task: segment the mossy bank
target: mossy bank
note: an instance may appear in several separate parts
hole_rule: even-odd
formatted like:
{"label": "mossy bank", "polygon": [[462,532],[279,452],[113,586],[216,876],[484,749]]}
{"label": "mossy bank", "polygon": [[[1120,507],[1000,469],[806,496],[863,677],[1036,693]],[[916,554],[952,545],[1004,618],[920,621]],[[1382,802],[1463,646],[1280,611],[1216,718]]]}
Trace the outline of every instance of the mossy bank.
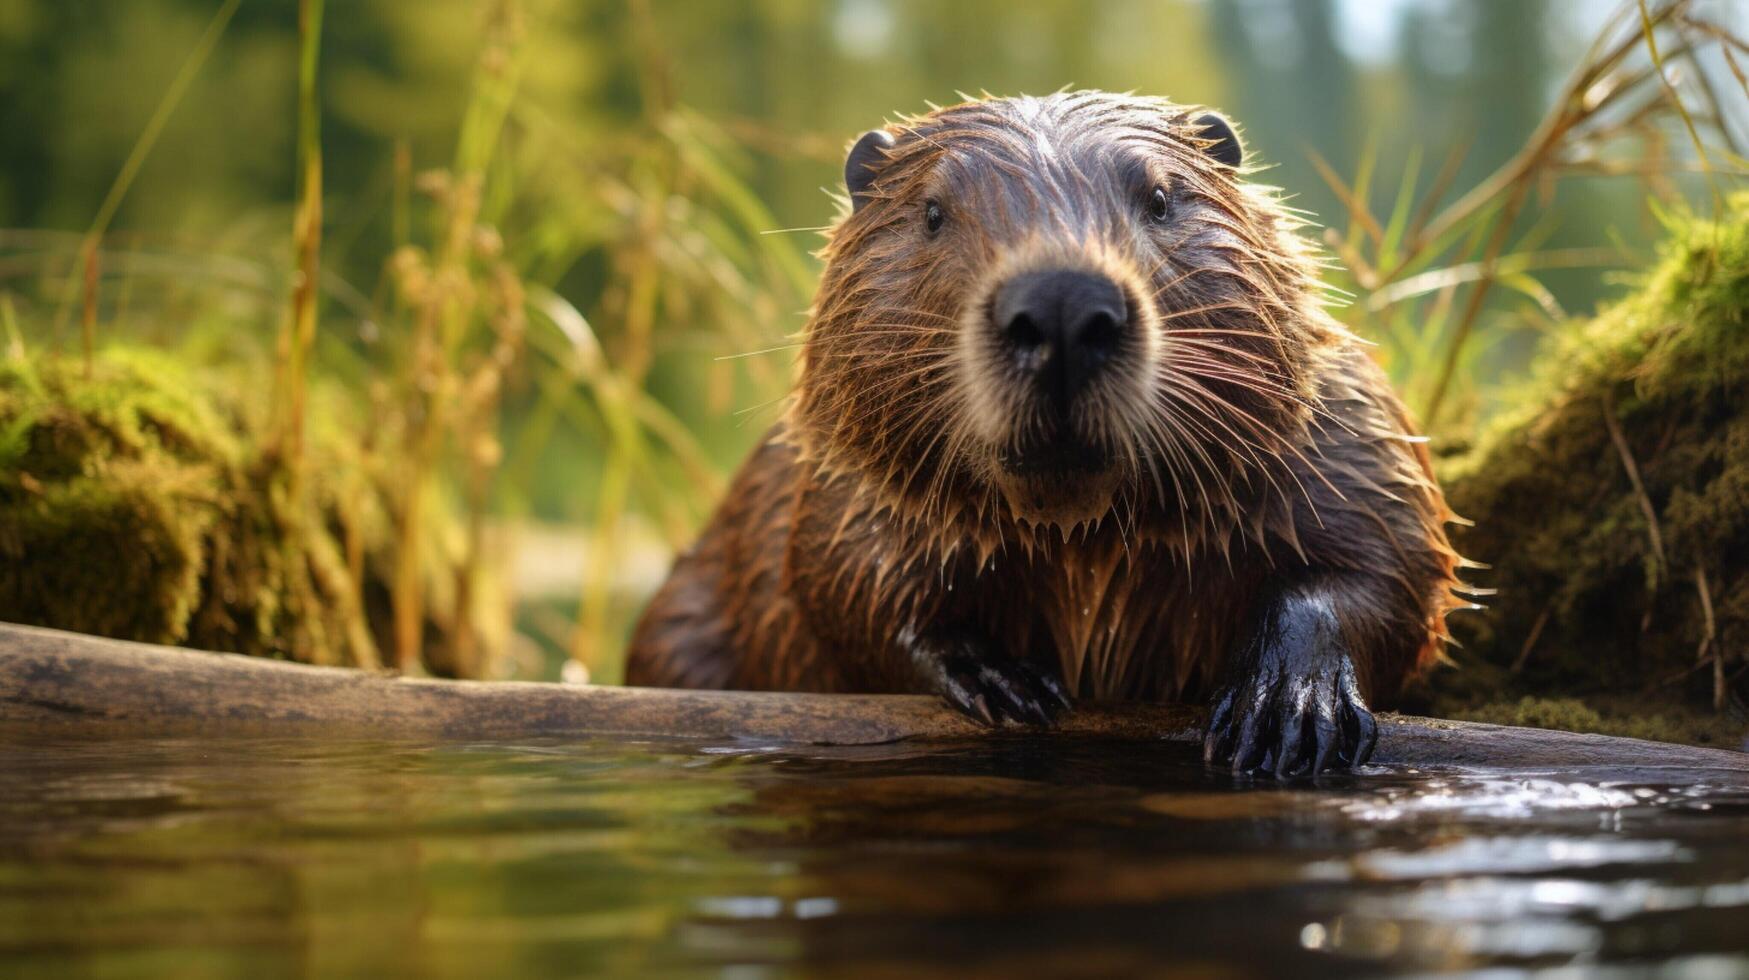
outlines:
{"label": "mossy bank", "polygon": [[1535,723],[1704,741],[1738,741],[1743,730],[1744,644],[1749,638],[1749,197],[1735,197],[1718,221],[1674,217],[1660,258],[1626,297],[1552,342],[1536,370],[1470,451],[1442,460],[1442,475],[1454,510],[1475,522],[1454,537],[1465,556],[1492,567],[1474,578],[1497,591],[1479,612],[1453,617],[1462,670],[1436,676],[1434,709],[1495,721]]}
{"label": "mossy bank", "polygon": [[[34,356],[0,359],[0,619],[128,639],[328,664],[381,666],[390,631],[389,587],[396,536],[392,524],[393,469],[358,448],[356,406],[335,396],[313,400],[303,485],[291,494],[267,430],[249,372],[198,369],[166,353],[119,347],[99,353],[89,368],[77,357]],[[459,658],[449,610],[456,576],[442,545],[456,522],[438,516],[416,531],[436,539],[424,572],[430,615],[421,668],[440,675],[479,676],[480,657]],[[464,648],[481,651],[477,636]]]}

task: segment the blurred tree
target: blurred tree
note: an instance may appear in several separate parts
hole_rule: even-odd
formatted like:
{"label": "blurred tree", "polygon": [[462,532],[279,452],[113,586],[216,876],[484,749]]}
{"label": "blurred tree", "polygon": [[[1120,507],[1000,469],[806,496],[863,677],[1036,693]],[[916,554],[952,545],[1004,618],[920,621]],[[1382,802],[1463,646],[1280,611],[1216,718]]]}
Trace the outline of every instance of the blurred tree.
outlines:
{"label": "blurred tree", "polygon": [[[1316,147],[1340,172],[1349,173],[1359,155],[1354,70],[1335,42],[1334,0],[1223,0],[1213,5],[1212,32],[1234,95],[1230,105],[1224,107],[1244,124],[1254,149],[1261,149],[1270,161],[1301,168],[1304,147]],[[1316,200],[1325,199],[1320,191],[1311,186],[1299,188]]]}

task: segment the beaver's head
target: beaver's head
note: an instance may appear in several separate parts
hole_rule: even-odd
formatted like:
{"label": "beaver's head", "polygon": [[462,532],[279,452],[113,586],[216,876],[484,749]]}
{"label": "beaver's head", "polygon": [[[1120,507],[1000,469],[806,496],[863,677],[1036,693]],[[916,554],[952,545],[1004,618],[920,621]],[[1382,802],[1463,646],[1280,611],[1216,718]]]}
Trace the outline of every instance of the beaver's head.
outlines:
{"label": "beaver's head", "polygon": [[794,427],[813,458],[828,471],[854,477],[896,510],[949,520],[1002,518],[1069,529],[1114,513],[1128,525],[1174,524],[1237,509],[1237,495],[1275,482],[1311,411],[1308,360],[1329,320],[1316,313],[1315,279],[1286,211],[1269,192],[1242,181],[1242,146],[1228,122],[1211,112],[1138,97],[1083,92],[962,104],[868,133],[854,145],[845,168],[851,207],[831,235],[824,278],[807,337]]}

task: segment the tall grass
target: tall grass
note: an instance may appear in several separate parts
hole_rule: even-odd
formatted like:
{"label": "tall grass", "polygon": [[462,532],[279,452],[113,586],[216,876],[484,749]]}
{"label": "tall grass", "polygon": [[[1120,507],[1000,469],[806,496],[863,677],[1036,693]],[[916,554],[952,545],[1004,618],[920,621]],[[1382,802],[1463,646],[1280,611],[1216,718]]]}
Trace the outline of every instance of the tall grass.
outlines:
{"label": "tall grass", "polygon": [[185,59],[123,163],[79,244],[77,260],[80,271],[79,277],[68,276],[56,314],[52,337],[58,346],[78,287],[81,297],[81,343],[86,374],[90,375],[96,341],[97,289],[100,273],[100,247],[105,234],[167,123],[221,38],[242,0],[226,0],[215,13],[195,45]]}
{"label": "tall grass", "polygon": [[[1722,24],[1701,14],[1693,0],[1628,0],[1612,15],[1555,97],[1547,114],[1514,155],[1481,181],[1445,204],[1462,150],[1455,151],[1418,198],[1419,163],[1407,167],[1388,213],[1381,216],[1369,204],[1370,157],[1353,180],[1345,180],[1319,159],[1313,163],[1346,207],[1347,228],[1326,230],[1325,241],[1343,262],[1343,283],[1357,296],[1343,315],[1364,334],[1382,339],[1385,358],[1430,430],[1460,434],[1474,422],[1476,397],[1487,385],[1478,375],[1479,356],[1492,340],[1485,320],[1510,308],[1495,298],[1502,287],[1554,319],[1565,315],[1538,274],[1551,269],[1624,266],[1631,258],[1610,244],[1558,250],[1540,248],[1551,230],[1545,222],[1525,219],[1532,195],[1550,195],[1560,181],[1576,177],[1617,176],[1639,178],[1651,199],[1674,203],[1681,197],[1673,179],[1698,168],[1709,179],[1712,201],[1719,201],[1716,180],[1749,174],[1732,144],[1719,94],[1698,63],[1704,53],[1717,52],[1749,99],[1749,83],[1735,60],[1749,49]],[[1693,161],[1671,150],[1667,135],[1674,129],[1686,133],[1693,145]],[[1453,420],[1454,398],[1461,393],[1470,399],[1470,413]],[[1714,168],[1709,161],[1715,157],[1730,164]]]}
{"label": "tall grass", "polygon": [[[634,515],[653,519],[671,546],[683,542],[715,499],[722,475],[695,433],[647,389],[664,330],[709,309],[705,322],[748,346],[760,346],[783,310],[800,307],[812,266],[795,245],[759,236],[773,221],[723,155],[727,140],[677,102],[647,4],[631,6],[645,109],[629,137],[610,149],[578,142],[563,124],[516,100],[523,13],[513,1],[486,3],[484,40],[452,168],[422,173],[414,182],[431,207],[432,241],[400,247],[388,263],[396,304],[388,336],[405,341],[398,372],[399,462],[405,466],[395,595],[396,663],[415,663],[426,615],[420,604],[421,549],[433,546],[411,533],[436,497],[457,498],[466,517],[455,612],[462,637],[486,568],[502,558],[491,553],[490,526],[516,507],[517,494],[560,429],[591,436],[599,453],[575,624],[564,644],[570,655],[600,678],[617,673],[618,580],[628,549],[627,523]],[[555,252],[574,264],[582,254],[600,254],[611,282],[593,314],[584,314],[551,280]],[[764,391],[781,389],[783,374],[760,362],[743,368]],[[508,394],[518,395],[517,428],[504,431],[502,410]],[[559,203],[547,188],[586,188]],[[555,226],[553,213],[572,215],[575,226]],[[505,219],[529,222],[505,233],[496,224]],[[575,216],[580,204],[594,221]]]}
{"label": "tall grass", "polygon": [[297,135],[298,195],[292,231],[294,259],[289,316],[280,331],[277,347],[271,450],[287,478],[289,496],[295,501],[301,494],[308,390],[309,361],[316,337],[323,212],[322,164],[319,108],[316,89],[319,61],[323,0],[300,0],[298,14],[299,48],[298,75],[298,131]]}

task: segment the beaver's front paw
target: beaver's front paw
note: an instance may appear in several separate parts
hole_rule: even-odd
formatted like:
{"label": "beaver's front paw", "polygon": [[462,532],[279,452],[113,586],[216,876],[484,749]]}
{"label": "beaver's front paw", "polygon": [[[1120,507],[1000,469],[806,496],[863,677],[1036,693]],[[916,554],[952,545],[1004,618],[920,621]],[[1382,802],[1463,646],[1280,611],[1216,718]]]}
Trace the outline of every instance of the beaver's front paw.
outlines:
{"label": "beaver's front paw", "polygon": [[1280,778],[1319,773],[1337,767],[1359,767],[1370,757],[1379,734],[1376,723],[1361,694],[1354,666],[1343,647],[1327,605],[1302,596],[1268,612],[1250,647],[1240,655],[1234,679],[1215,698],[1204,740],[1204,761],[1240,772],[1268,771]]}
{"label": "beaver's front paw", "polygon": [[1070,707],[1070,701],[1061,683],[1055,676],[1029,662],[1015,658],[985,653],[973,645],[958,645],[932,658],[937,688],[948,703],[975,720],[992,726],[1007,722],[1044,726],[1052,725],[1060,714]]}
{"label": "beaver's front paw", "polygon": [[1320,773],[1333,768],[1360,766],[1370,757],[1377,739],[1377,724],[1360,694],[1352,665],[1345,655],[1334,668],[1302,676],[1279,665],[1265,665],[1217,695],[1204,740],[1204,761],[1240,772],[1267,771],[1280,778]]}

